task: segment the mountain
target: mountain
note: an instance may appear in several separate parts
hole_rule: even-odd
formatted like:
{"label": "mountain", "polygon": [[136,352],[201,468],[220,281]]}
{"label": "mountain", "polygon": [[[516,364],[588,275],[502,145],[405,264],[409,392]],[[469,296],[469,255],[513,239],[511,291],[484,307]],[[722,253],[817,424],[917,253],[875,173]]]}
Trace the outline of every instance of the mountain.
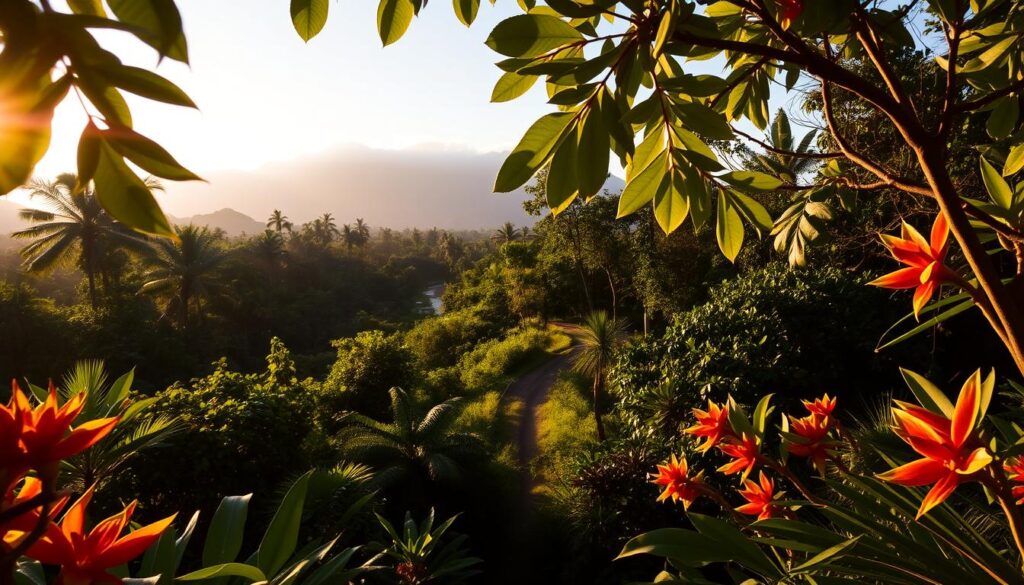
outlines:
{"label": "mountain", "polygon": [[[404,150],[385,150],[356,146],[346,146],[327,152],[291,161],[275,163],[253,171],[213,172],[204,177],[209,182],[165,183],[167,193],[158,197],[167,212],[185,216],[205,212],[214,207],[228,207],[258,219],[267,218],[274,209],[281,209],[297,226],[329,211],[343,224],[362,217],[373,227],[470,229],[489,228],[510,221],[518,225],[531,224],[536,220],[525,214],[520,203],[529,196],[521,189],[509,194],[493,194],[492,187],[494,178],[506,155],[500,152],[482,153],[439,148]],[[622,180],[612,175],[605,187],[615,194],[623,188]]]}
{"label": "mountain", "polygon": [[230,208],[224,208],[211,213],[199,214],[184,218],[180,218],[169,215],[168,219],[173,223],[179,225],[193,224],[199,226],[206,226],[212,229],[221,229],[229,236],[238,236],[244,234],[259,234],[265,229],[265,224],[256,220],[249,216]]}

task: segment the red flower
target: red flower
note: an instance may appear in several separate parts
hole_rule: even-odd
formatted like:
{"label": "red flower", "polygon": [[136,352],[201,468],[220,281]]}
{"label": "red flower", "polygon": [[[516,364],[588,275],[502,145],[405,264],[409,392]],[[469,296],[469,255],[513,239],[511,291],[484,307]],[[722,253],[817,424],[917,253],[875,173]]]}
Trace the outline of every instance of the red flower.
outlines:
{"label": "red flower", "polygon": [[20,421],[20,455],[16,455],[26,467],[35,469],[42,474],[56,473],[56,464],[89,448],[108,434],[119,420],[115,417],[88,421],[72,429],[71,425],[84,406],[85,393],[78,393],[62,406],[58,406],[56,390],[51,381],[47,401],[33,409],[19,387],[14,383],[12,401],[13,407]]}
{"label": "red flower", "polygon": [[703,472],[698,473],[694,478],[688,476],[688,465],[685,457],[678,458],[673,454],[667,465],[657,465],[658,474],[651,482],[657,485],[666,486],[656,501],[663,501],[671,498],[675,503],[681,499],[686,510],[700,494],[699,489]]}
{"label": "red flower", "polygon": [[835,408],[837,402],[837,398],[831,398],[827,393],[821,398],[816,398],[813,402],[804,400],[802,403],[809,413],[823,417],[830,417]]}
{"label": "red flower", "polygon": [[1012,494],[1016,501],[1016,505],[1024,505],[1024,461],[1020,457],[1016,457],[1004,463],[1004,470],[1007,474],[1010,481],[1014,483],[1012,487]]}
{"label": "red flower", "polygon": [[922,502],[917,515],[917,519],[949,497],[959,484],[970,480],[971,476],[983,469],[992,461],[992,457],[982,444],[975,431],[978,421],[985,415],[981,410],[981,380],[980,371],[976,371],[967,381],[962,388],[954,410],[952,420],[923,408],[897,401],[897,407],[892,410],[898,424],[897,434],[924,458],[919,459],[879,475],[880,479],[906,486],[919,486],[934,484]]}
{"label": "red flower", "polygon": [[23,460],[20,440],[22,427],[20,417],[18,413],[18,403],[15,399],[15,393],[20,392],[15,384],[13,384],[11,399],[6,406],[0,404],[0,463],[0,492],[6,494],[14,485],[26,470]]}
{"label": "red flower", "polygon": [[705,452],[717,445],[722,439],[734,435],[728,420],[728,406],[716,404],[709,400],[707,412],[694,407],[693,412],[698,423],[684,430],[685,433],[706,439],[696,451]]}
{"label": "red flower", "polygon": [[[35,527],[42,512],[42,505],[0,524],[0,542],[5,546],[12,548],[16,547],[23,537]],[[42,483],[39,479],[32,477],[26,477],[20,490],[10,489],[0,504],[0,512],[8,510],[31,500],[42,492]],[[64,496],[55,501],[50,507],[48,515],[52,518],[57,515],[67,502],[68,498]]]}
{"label": "red flower", "polygon": [[757,516],[759,521],[777,516],[778,507],[775,502],[784,492],[775,493],[775,486],[773,481],[765,475],[763,471],[759,474],[759,483],[749,480],[744,480],[745,489],[737,492],[746,499],[748,503],[737,507],[736,511],[745,514]]}
{"label": "red flower", "polygon": [[792,455],[809,458],[818,470],[820,474],[825,475],[825,462],[831,455],[829,450],[835,443],[828,439],[831,426],[829,417],[811,414],[802,418],[790,417],[790,427],[793,438],[787,442],[787,449]]}
{"label": "red flower", "polygon": [[914,315],[919,316],[921,310],[928,302],[942,283],[954,280],[955,274],[943,264],[948,251],[948,239],[949,229],[944,216],[941,212],[936,218],[931,231],[930,241],[926,241],[916,229],[904,222],[901,237],[881,235],[883,242],[895,259],[908,266],[873,281],[868,284],[891,289],[916,289],[913,299]]}
{"label": "red flower", "polygon": [[729,442],[719,446],[720,450],[734,460],[720,467],[718,471],[728,475],[742,472],[741,481],[745,481],[758,462],[760,456],[759,445],[759,440],[755,437],[744,434],[742,439],[733,439]]}
{"label": "red flower", "polygon": [[799,17],[803,10],[803,4],[802,0],[775,0],[779,9],[780,19],[780,24],[784,29],[788,29],[794,20]]}
{"label": "red flower", "polygon": [[176,516],[171,516],[122,536],[121,533],[128,524],[136,506],[136,501],[129,504],[122,512],[100,522],[87,533],[84,529],[85,509],[91,499],[93,492],[92,487],[68,509],[59,525],[51,524],[43,537],[29,548],[26,555],[45,564],[61,565],[61,571],[58,581],[58,585],[90,585],[101,582],[120,585],[122,580],[107,571],[112,568],[125,564],[140,555],[159,538]]}

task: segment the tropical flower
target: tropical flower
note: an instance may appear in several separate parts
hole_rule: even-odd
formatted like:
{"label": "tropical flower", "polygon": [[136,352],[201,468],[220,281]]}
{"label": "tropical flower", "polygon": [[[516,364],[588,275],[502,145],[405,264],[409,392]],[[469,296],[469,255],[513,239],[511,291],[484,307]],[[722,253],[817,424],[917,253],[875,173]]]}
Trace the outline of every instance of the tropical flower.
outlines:
{"label": "tropical flower", "polygon": [[923,457],[879,475],[880,479],[906,486],[920,486],[934,484],[922,502],[917,515],[917,519],[947,499],[959,484],[969,481],[973,475],[986,467],[992,460],[992,456],[982,444],[975,431],[978,422],[984,415],[980,393],[982,383],[979,369],[966,381],[960,393],[951,419],[917,406],[897,401],[893,413],[898,424],[896,433]]}
{"label": "tropical flower", "polygon": [[837,398],[832,398],[826,393],[820,398],[810,401],[803,400],[802,403],[806,409],[810,414],[817,415],[821,417],[830,417],[835,408],[837,402]]}
{"label": "tropical flower", "polygon": [[58,585],[91,585],[97,583],[121,584],[121,579],[108,572],[112,568],[122,565],[139,556],[157,540],[173,521],[174,515],[121,536],[122,532],[129,523],[136,506],[134,500],[121,512],[100,522],[87,533],[84,528],[86,508],[93,494],[93,488],[89,488],[66,512],[60,524],[51,524],[44,536],[29,548],[25,555],[45,564],[61,565]]}
{"label": "tropical flower", "polygon": [[700,472],[694,477],[689,477],[688,470],[688,464],[684,456],[678,458],[673,454],[667,464],[657,466],[658,473],[651,482],[657,485],[666,486],[656,501],[663,501],[670,498],[675,502],[682,500],[685,509],[687,509],[700,494],[699,489],[704,472]]}
{"label": "tropical flower", "polygon": [[785,492],[775,493],[775,486],[773,480],[766,476],[762,470],[759,475],[759,483],[748,479],[744,481],[745,489],[738,492],[748,503],[737,507],[736,511],[749,515],[755,515],[761,520],[776,517],[779,506],[775,503]]}
{"label": "tropical flower", "polygon": [[1024,461],[1019,456],[1009,460],[1004,463],[1004,470],[1007,474],[1010,481],[1013,482],[1012,490],[1012,494],[1016,501],[1016,505],[1024,505]]}
{"label": "tropical flower", "polygon": [[832,454],[828,451],[835,443],[828,439],[831,426],[829,417],[816,414],[810,414],[802,418],[789,417],[791,431],[787,445],[787,449],[792,455],[809,458],[821,475],[825,474],[825,463]]}
{"label": "tropical flower", "polygon": [[745,481],[758,462],[760,455],[760,447],[758,437],[744,434],[742,439],[733,439],[729,442],[721,444],[718,448],[726,455],[734,459],[721,467],[717,470],[728,475],[742,472],[741,481]]}
{"label": "tropical flower", "polygon": [[917,230],[905,222],[902,225],[901,237],[881,235],[883,242],[895,259],[908,266],[873,281],[868,284],[891,289],[907,289],[914,288],[913,306],[915,316],[919,316],[921,310],[928,302],[942,283],[954,280],[956,276],[944,263],[948,250],[948,239],[949,229],[944,215],[940,213],[936,218],[931,231],[930,241],[926,240]]}
{"label": "tropical flower", "polygon": [[42,475],[55,475],[60,461],[79,453],[95,444],[109,433],[118,421],[116,417],[92,420],[72,428],[72,423],[84,407],[85,393],[78,393],[62,406],[58,405],[56,390],[51,381],[48,397],[45,402],[34,409],[20,388],[14,383],[12,395],[12,408],[20,424],[19,434],[20,452],[14,455],[14,460],[19,461],[26,467],[35,469]]}
{"label": "tropical flower", "polygon": [[6,494],[26,470],[24,466],[20,438],[22,428],[14,396],[18,390],[16,384],[14,386],[11,399],[7,405],[0,405],[0,463],[0,492]]}
{"label": "tropical flower", "polygon": [[803,0],[775,0],[776,5],[779,12],[779,22],[784,29],[788,29],[794,20],[799,17],[803,10]]}
{"label": "tropical flower", "polygon": [[685,433],[706,439],[696,451],[705,452],[717,445],[722,439],[734,435],[728,420],[728,406],[716,404],[709,400],[707,412],[696,408],[692,409],[698,423],[684,430]]}
{"label": "tropical flower", "polygon": [[[0,524],[0,544],[13,549],[38,523],[43,507],[41,505]],[[39,479],[32,477],[26,477],[19,491],[11,488],[0,503],[0,513],[30,501],[42,492],[42,483]],[[55,517],[68,501],[67,495],[56,500],[50,507],[48,514],[50,518]]]}

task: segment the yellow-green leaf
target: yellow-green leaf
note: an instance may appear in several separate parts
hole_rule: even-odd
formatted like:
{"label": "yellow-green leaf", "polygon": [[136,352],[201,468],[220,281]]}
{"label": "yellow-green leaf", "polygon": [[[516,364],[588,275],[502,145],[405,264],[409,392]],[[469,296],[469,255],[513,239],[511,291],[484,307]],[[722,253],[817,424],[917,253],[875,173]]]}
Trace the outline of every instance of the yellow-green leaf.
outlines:
{"label": "yellow-green leaf", "polygon": [[98,200],[113,218],[138,231],[159,236],[177,237],[149,189],[137,175],[127,166],[122,157],[108,144],[101,142],[99,159],[94,179],[95,189]]}
{"label": "yellow-green leaf", "polygon": [[575,125],[570,126],[570,122],[574,119],[573,115],[565,112],[558,112],[544,115],[529,128],[519,143],[508,156],[499,171],[494,186],[494,192],[510,192],[525,184],[549,159],[555,149],[560,143],[568,129],[574,129]]}
{"label": "yellow-green leaf", "polygon": [[729,204],[728,200],[723,191],[719,191],[717,204],[716,231],[716,237],[720,248],[723,253],[731,262],[735,262],[736,257],[742,247],[744,236],[744,228],[740,215],[733,206]]}
{"label": "yellow-green leaf", "polygon": [[411,0],[381,0],[378,6],[377,22],[379,34],[384,46],[390,45],[400,39],[407,30],[416,12],[415,6]]}
{"label": "yellow-green leaf", "polygon": [[294,28],[301,38],[307,42],[317,35],[323,28],[327,22],[329,5],[328,0],[291,0],[290,10]]}

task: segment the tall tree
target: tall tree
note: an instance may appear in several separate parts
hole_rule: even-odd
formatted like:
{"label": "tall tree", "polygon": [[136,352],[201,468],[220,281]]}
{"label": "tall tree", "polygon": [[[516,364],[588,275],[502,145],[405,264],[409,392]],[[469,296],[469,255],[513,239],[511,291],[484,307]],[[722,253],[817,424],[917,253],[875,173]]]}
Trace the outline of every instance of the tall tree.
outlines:
{"label": "tall tree", "polygon": [[[21,250],[26,270],[33,272],[44,272],[62,264],[73,263],[86,274],[90,304],[94,310],[98,305],[96,277],[103,268],[104,258],[120,247],[139,249],[145,245],[143,239],[127,227],[115,221],[102,207],[91,189],[86,189],[77,195],[73,193],[77,182],[74,174],[62,174],[52,181],[35,179],[29,185],[30,197],[40,199],[49,210],[24,209],[19,212],[20,218],[36,225],[12,234],[13,238],[34,240]],[[150,188],[159,188],[159,183],[149,182]]]}
{"label": "tall tree", "polygon": [[491,238],[496,244],[500,245],[520,239],[521,235],[519,229],[514,226],[511,222],[505,222],[502,226],[495,231]]}
{"label": "tall tree", "polygon": [[275,209],[266,222],[266,227],[271,228],[279,234],[286,230],[291,231],[293,225],[289,218],[283,214],[280,210]]}
{"label": "tall tree", "polygon": [[203,312],[203,301],[215,294],[220,285],[219,270],[228,254],[222,247],[218,237],[206,227],[189,225],[175,228],[179,240],[161,239],[155,241],[152,254],[146,261],[148,266],[142,292],[153,295],[163,300],[165,315],[176,314],[179,325],[188,330],[193,313],[202,320]]}
{"label": "tall tree", "polygon": [[569,332],[575,343],[572,358],[573,369],[578,372],[592,379],[593,409],[599,440],[603,441],[606,437],[599,407],[605,391],[607,374],[615,352],[626,338],[626,330],[623,322],[610,317],[605,311],[597,311],[589,314],[581,325],[571,328]]}

